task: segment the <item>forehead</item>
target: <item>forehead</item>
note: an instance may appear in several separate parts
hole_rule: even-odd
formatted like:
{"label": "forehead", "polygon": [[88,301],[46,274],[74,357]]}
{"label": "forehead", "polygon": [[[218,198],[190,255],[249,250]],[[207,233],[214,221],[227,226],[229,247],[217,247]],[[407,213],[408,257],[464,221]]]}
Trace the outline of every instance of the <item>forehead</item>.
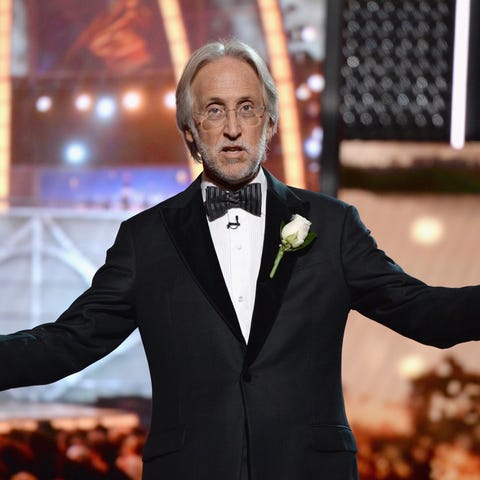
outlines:
{"label": "forehead", "polygon": [[205,65],[199,70],[192,83],[193,102],[202,104],[211,100],[221,100],[225,102],[234,102],[238,100],[248,98],[254,100],[260,100],[262,97],[262,88],[261,83],[256,73],[248,63],[240,59],[229,57],[221,57]]}

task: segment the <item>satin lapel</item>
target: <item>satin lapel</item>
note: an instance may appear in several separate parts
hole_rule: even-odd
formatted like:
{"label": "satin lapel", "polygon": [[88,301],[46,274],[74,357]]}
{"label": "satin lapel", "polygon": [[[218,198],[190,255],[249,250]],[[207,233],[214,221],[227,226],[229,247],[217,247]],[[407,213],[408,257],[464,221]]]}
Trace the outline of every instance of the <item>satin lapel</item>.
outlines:
{"label": "satin lapel", "polygon": [[289,281],[297,256],[295,252],[285,254],[274,277],[270,279],[269,275],[272,268],[277,254],[280,241],[280,228],[282,220],[287,224],[295,213],[306,217],[308,213],[308,203],[303,202],[289,189],[265,171],[268,181],[265,233],[261,265],[257,285],[256,296],[251,328],[245,361],[246,368],[255,360],[271,330],[281,305],[284,293]]}
{"label": "satin lapel", "polygon": [[200,181],[198,178],[187,190],[163,206],[161,210],[167,228],[180,256],[206,296],[227,324],[235,336],[241,343],[246,344],[241,331],[240,326],[224,280],[211,237],[201,197]]}

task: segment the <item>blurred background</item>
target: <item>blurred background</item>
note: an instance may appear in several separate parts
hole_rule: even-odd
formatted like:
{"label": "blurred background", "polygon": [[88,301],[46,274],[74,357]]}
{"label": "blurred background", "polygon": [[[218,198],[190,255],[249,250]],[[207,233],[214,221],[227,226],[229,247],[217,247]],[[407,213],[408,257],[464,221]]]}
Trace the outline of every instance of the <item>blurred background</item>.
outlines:
{"label": "blurred background", "polygon": [[[88,285],[112,243],[120,221],[184,189],[200,171],[189,158],[175,125],[174,85],[190,53],[207,41],[234,36],[254,46],[267,62],[279,87],[281,116],[278,134],[271,144],[266,167],[285,183],[327,193],[354,204],[381,247],[411,274],[433,285],[460,286],[480,282],[480,133],[478,0],[419,0],[413,1],[347,0],[0,0],[0,332],[7,333],[54,320]],[[352,311],[345,336],[343,375],[348,415],[359,442],[359,466],[362,479],[474,480],[480,478],[480,374],[478,345],[467,343],[444,351],[416,344]],[[140,478],[139,456],[149,418],[150,383],[139,336],[135,333],[110,356],[83,371],[54,384],[0,392],[0,479],[9,479],[22,470],[30,472],[26,480],[61,478]]]}

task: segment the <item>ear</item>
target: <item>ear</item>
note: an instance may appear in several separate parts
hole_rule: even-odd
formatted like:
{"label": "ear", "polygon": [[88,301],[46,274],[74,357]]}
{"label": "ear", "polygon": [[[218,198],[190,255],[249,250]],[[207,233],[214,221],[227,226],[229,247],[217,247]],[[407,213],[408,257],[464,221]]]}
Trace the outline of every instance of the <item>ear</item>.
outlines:
{"label": "ear", "polygon": [[188,149],[193,159],[198,162],[201,162],[201,157],[197,149],[194,137],[191,130],[189,128],[185,128],[183,132],[185,142]]}
{"label": "ear", "polygon": [[189,143],[194,143],[194,138],[190,129],[186,128],[183,133],[184,133],[185,140]]}
{"label": "ear", "polygon": [[274,123],[274,122],[270,117],[268,121],[269,123],[267,129],[267,143],[269,143],[275,132]]}

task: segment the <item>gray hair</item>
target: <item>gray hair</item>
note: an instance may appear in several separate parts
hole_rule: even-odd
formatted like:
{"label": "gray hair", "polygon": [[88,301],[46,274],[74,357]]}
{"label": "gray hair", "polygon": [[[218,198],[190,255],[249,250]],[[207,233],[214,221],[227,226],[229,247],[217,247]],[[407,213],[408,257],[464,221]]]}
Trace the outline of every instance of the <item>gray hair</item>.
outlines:
{"label": "gray hair", "polygon": [[[193,101],[191,93],[191,86],[195,77],[202,67],[218,58],[226,56],[239,59],[249,64],[257,74],[262,85],[264,101],[268,118],[271,123],[273,134],[276,130],[278,122],[278,93],[273,79],[264,61],[256,51],[245,43],[234,39],[209,42],[194,52],[187,63],[177,86],[176,93],[176,120],[178,129],[184,134],[186,130],[194,132],[196,128],[193,118]],[[201,160],[195,144],[191,142],[186,142],[194,160]]]}

